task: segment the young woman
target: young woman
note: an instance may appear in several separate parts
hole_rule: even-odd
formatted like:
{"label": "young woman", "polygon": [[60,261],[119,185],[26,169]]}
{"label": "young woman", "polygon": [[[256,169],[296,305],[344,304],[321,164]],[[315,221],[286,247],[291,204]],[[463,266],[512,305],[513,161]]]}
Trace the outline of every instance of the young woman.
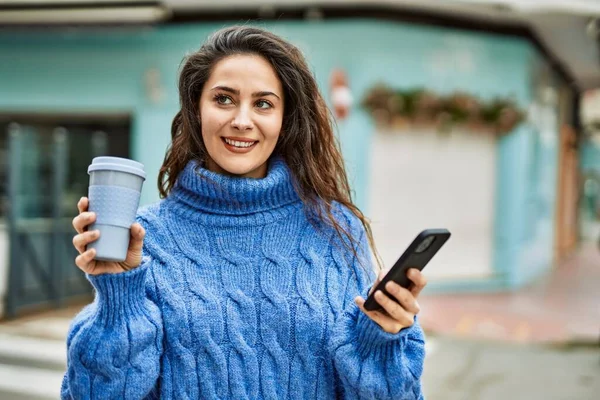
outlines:
{"label": "young woman", "polygon": [[181,109],[172,123],[172,143],[159,173],[159,190],[163,200],[140,211],[132,227],[128,258],[122,263],[94,261],[94,250],[85,246],[99,237],[99,232],[85,229],[95,218],[85,197],[78,204],[80,214],[72,221],[77,233],[73,241],[80,254],[75,264],[86,273],[96,292],[96,299],[74,319],[68,337],[68,366],[62,389],[62,398],[175,399],[422,399],[420,381],[424,357],[424,336],[414,317],[419,311],[416,298],[426,282],[418,270],[410,270],[411,291],[392,284],[386,289],[398,299],[398,303],[378,292],[377,299],[386,311],[369,313],[362,307],[373,281],[370,247],[373,243],[369,224],[351,200],[347,178],[326,105],[299,49],[273,34],[251,26],[224,28],[210,37],[200,50],[185,59],[179,83]]}

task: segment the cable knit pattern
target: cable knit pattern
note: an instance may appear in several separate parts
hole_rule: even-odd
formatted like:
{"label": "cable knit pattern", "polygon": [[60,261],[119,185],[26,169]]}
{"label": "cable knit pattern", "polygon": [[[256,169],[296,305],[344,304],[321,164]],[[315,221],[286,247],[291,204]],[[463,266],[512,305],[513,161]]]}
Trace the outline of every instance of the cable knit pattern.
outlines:
{"label": "cable knit pattern", "polygon": [[386,333],[355,306],[352,299],[359,294],[365,295],[374,278],[365,235],[359,220],[341,205],[335,208],[335,217],[360,243],[355,257],[333,230],[322,223],[310,223],[286,165],[279,157],[270,161],[267,177],[260,179],[238,178],[214,174],[191,161],[181,173],[173,190],[165,200],[138,211],[137,220],[146,228],[142,265],[131,271],[114,275],[87,276],[96,291],[96,299],[73,320],[67,340],[68,366],[62,386],[62,398],[162,399],[422,399],[420,381],[424,356],[424,336],[417,323],[395,335]]}

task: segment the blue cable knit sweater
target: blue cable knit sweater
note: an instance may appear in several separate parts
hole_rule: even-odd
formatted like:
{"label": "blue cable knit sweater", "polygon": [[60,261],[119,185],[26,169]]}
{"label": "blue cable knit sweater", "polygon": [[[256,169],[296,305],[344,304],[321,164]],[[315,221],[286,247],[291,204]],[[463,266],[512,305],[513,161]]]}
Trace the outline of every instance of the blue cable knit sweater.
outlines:
{"label": "blue cable knit sweater", "polygon": [[424,335],[418,323],[396,334],[387,333],[360,311],[353,301],[356,294],[365,296],[373,279],[367,242],[360,221],[342,206],[336,209],[337,220],[361,241],[357,258],[344,247],[333,229],[311,224],[293,185],[290,171],[280,158],[270,161],[267,177],[260,179],[233,178],[213,173],[191,161],[181,174],[171,194],[160,202],[139,211],[137,220],[147,229],[142,265],[125,273],[88,276],[97,296],[72,322],[67,341],[68,365],[62,388],[62,398],[89,399],[137,399],[150,398],[173,399],[422,399],[420,380],[424,358]]}

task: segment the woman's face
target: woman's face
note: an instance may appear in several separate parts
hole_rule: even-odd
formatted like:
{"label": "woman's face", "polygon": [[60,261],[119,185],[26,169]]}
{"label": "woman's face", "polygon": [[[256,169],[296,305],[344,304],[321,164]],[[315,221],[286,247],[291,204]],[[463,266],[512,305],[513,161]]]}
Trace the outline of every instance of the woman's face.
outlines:
{"label": "woman's face", "polygon": [[214,66],[211,74],[204,86],[200,97],[199,108],[203,140],[209,156],[206,167],[211,171],[243,177],[258,178],[265,177],[267,172],[267,162],[273,151],[279,137],[283,119],[284,101],[282,85],[270,63],[262,57],[255,55],[234,55],[221,60]]}

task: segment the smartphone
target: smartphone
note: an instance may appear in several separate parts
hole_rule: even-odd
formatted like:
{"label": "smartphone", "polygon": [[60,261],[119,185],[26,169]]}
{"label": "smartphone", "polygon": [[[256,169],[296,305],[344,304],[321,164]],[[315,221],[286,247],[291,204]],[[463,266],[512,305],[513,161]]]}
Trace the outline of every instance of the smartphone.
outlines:
{"label": "smartphone", "polygon": [[365,309],[369,311],[374,311],[382,308],[375,299],[374,294],[377,290],[381,290],[385,294],[396,302],[396,298],[388,293],[385,289],[386,283],[391,280],[403,287],[409,289],[412,283],[407,277],[406,272],[411,268],[422,270],[449,238],[451,234],[447,229],[427,229],[418,234],[414,240],[399,258],[394,265],[368,297],[364,305]]}

